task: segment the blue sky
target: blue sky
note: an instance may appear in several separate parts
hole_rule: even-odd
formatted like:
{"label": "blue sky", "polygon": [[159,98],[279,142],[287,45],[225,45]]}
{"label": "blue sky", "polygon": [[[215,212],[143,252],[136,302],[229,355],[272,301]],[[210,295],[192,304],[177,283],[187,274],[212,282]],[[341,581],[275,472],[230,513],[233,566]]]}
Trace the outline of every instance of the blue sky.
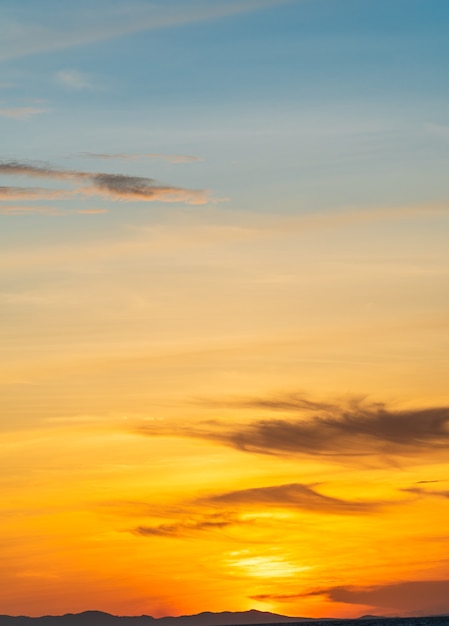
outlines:
{"label": "blue sky", "polygon": [[[251,3],[252,10],[240,12],[243,3],[119,3],[83,3],[72,6],[50,3],[4,3],[2,9],[31,48],[26,56],[19,45],[14,58],[3,60],[2,109],[31,109],[29,119],[1,118],[4,154],[17,157],[59,161],[78,152],[99,152],[138,152],[182,151],[205,159],[201,166],[177,169],[176,178],[183,183],[190,177],[198,185],[205,176],[219,195],[243,200],[246,208],[268,211],[286,184],[292,192],[282,210],[323,209],[360,203],[405,203],[423,200],[428,193],[436,201],[448,193],[443,174],[447,164],[447,83],[445,79],[449,50],[447,39],[448,6],[443,1],[403,0],[373,2],[364,0]],[[178,20],[180,6],[187,23],[139,30],[140,20],[150,23],[153,16],[169,22]],[[232,14],[214,19],[213,13],[225,9]],[[134,171],[143,171],[142,163],[134,165]]]}

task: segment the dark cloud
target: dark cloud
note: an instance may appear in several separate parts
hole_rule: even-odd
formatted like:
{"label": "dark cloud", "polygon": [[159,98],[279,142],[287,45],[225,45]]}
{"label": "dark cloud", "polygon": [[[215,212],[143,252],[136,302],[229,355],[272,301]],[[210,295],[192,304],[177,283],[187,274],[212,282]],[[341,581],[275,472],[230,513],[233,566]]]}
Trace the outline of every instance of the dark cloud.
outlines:
{"label": "dark cloud", "polygon": [[33,177],[63,179],[72,178],[82,173],[66,170],[57,170],[46,164],[30,162],[20,162],[13,160],[9,161],[0,161],[0,173],[8,175],[28,176]]}
{"label": "dark cloud", "polygon": [[220,530],[239,522],[237,520],[227,515],[217,514],[213,514],[199,519],[191,519],[167,524],[167,523],[151,526],[139,526],[132,530],[133,534],[145,537],[182,537],[187,536],[193,532]]}
{"label": "dark cloud", "polygon": [[449,609],[449,580],[432,580],[430,581],[413,581],[373,587],[334,587],[323,592],[330,600],[350,604],[366,605],[383,610],[395,610],[404,611],[410,614],[446,613]]}
{"label": "dark cloud", "polygon": [[422,481],[418,481],[414,484],[425,484],[436,483],[443,482],[440,480],[420,480]]}
{"label": "dark cloud", "polygon": [[405,614],[414,615],[443,614],[449,612],[449,580],[432,580],[428,581],[412,581],[371,587],[341,586],[288,594],[259,594],[250,598],[257,600],[289,601],[310,596],[323,596],[334,602],[367,606],[380,611],[399,611]]}
{"label": "dark cloud", "polygon": [[318,590],[319,591],[314,591],[302,593],[276,594],[277,593],[271,594],[273,593],[260,594],[248,596],[251,600],[264,601],[266,600],[280,602],[289,602],[296,599],[313,596],[314,595],[324,595],[325,592]]}
{"label": "dark cloud", "polygon": [[288,412],[287,416],[280,418],[260,418],[250,422],[231,425],[218,421],[212,426],[205,422],[190,426],[179,425],[170,432],[170,427],[161,429],[154,425],[142,425],[139,431],[149,435],[165,434],[203,438],[248,452],[276,455],[310,455],[337,459],[374,456],[392,459],[397,456],[412,456],[421,453],[446,451],[449,443],[449,407],[397,410],[391,409],[381,403],[369,403],[359,400],[352,400],[345,403],[322,403],[295,396],[288,396],[280,399],[254,400],[242,402],[239,406],[268,410],[272,412]]}
{"label": "dark cloud", "polygon": [[[208,202],[208,193],[204,190],[192,190],[171,186],[161,186],[152,178],[100,172],[94,173],[75,170],[57,169],[46,164],[11,161],[0,161],[0,173],[11,176],[22,176],[42,178],[52,180],[71,181],[88,184],[88,186],[79,187],[74,190],[41,190],[39,193],[56,194],[60,197],[69,197],[75,194],[92,195],[101,195],[115,200],[140,201],[183,202],[189,204],[204,204]],[[9,186],[10,193],[20,198],[21,188]]]}
{"label": "dark cloud", "polygon": [[311,487],[303,484],[294,483],[281,485],[246,489],[219,494],[204,498],[200,502],[215,505],[225,505],[242,506],[261,505],[288,508],[334,514],[356,514],[371,513],[378,509],[382,503],[373,502],[347,501],[321,494]]}
{"label": "dark cloud", "polygon": [[[410,487],[402,489],[403,492],[415,494],[421,496],[434,496],[438,497],[449,498],[449,491],[432,491],[425,489],[417,487]],[[430,480],[426,482],[431,482]]]}

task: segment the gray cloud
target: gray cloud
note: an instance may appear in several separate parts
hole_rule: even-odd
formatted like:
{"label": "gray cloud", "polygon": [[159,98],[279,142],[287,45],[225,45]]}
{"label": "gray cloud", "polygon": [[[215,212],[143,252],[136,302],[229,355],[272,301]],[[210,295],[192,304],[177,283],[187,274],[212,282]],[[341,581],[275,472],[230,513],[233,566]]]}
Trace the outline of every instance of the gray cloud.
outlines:
{"label": "gray cloud", "polygon": [[440,480],[420,480],[422,481],[418,481],[414,484],[425,484],[436,483],[443,482]]}
{"label": "gray cloud", "polygon": [[289,602],[296,599],[301,598],[308,597],[316,595],[324,595],[326,592],[322,590],[315,591],[298,593],[278,594],[274,593],[267,593],[248,596],[251,600],[263,601],[267,600],[279,602]]}
{"label": "gray cloud", "polygon": [[[0,173],[10,176],[20,176],[33,177],[53,180],[72,181],[89,184],[72,190],[58,191],[48,190],[47,194],[59,194],[59,197],[68,197],[76,194],[91,195],[100,195],[114,200],[139,201],[183,202],[189,204],[204,204],[208,202],[208,193],[204,190],[192,190],[170,186],[161,186],[152,178],[100,172],[87,172],[75,170],[57,169],[45,164],[13,161],[0,161]],[[11,193],[19,197],[21,188],[15,187],[8,187]],[[46,190],[40,190],[39,194],[43,194]]]}
{"label": "gray cloud", "polygon": [[145,537],[182,537],[187,536],[193,532],[220,530],[239,522],[237,519],[221,514],[213,514],[197,519],[190,519],[183,521],[171,523],[166,523],[153,526],[139,526],[131,530],[133,534]]}
{"label": "gray cloud", "polygon": [[449,580],[427,580],[423,581],[411,581],[385,585],[368,587],[356,586],[343,586],[333,587],[289,594],[262,594],[251,596],[251,599],[262,600],[289,601],[299,598],[314,596],[324,596],[328,599],[335,602],[368,606],[380,611],[400,611],[405,614],[413,615],[446,614],[449,610]]}
{"label": "gray cloud", "polygon": [[213,425],[205,422],[186,427],[182,424],[172,429],[148,424],[140,426],[140,432],[149,435],[167,434],[205,439],[247,452],[277,455],[306,455],[326,457],[347,462],[350,457],[358,458],[371,456],[391,458],[398,456],[412,456],[421,453],[445,451],[449,442],[449,407],[397,410],[391,409],[381,403],[370,404],[359,400],[343,403],[326,403],[314,402],[302,397],[290,395],[283,398],[253,400],[236,403],[237,406],[288,413],[287,417],[257,419],[253,421],[233,425],[218,420]]}
{"label": "gray cloud", "polygon": [[323,495],[310,486],[303,484],[294,483],[288,484],[233,491],[204,498],[199,502],[215,505],[230,505],[247,507],[253,505],[261,505],[288,508],[334,514],[357,514],[370,513],[378,510],[382,503],[375,502],[349,501]]}
{"label": "gray cloud", "polygon": [[[438,497],[449,498],[449,491],[430,491],[422,488],[416,487],[410,487],[402,489],[403,492],[415,494],[421,496],[434,496]],[[431,482],[430,480],[426,482]],[[432,481],[435,482],[437,481]]]}
{"label": "gray cloud", "polygon": [[428,581],[412,581],[374,587],[337,587],[324,591],[324,595],[335,602],[339,602],[372,606],[381,609],[391,609],[404,611],[410,614],[444,613],[449,611],[449,580],[433,580]]}

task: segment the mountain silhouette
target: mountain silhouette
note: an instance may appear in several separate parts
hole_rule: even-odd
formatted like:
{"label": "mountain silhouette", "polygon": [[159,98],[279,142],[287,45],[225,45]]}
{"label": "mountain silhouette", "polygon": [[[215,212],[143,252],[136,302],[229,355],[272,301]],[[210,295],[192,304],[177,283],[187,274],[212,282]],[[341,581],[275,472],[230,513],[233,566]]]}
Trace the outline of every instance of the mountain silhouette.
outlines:
{"label": "mountain silhouette", "polygon": [[127,617],[116,616],[100,611],[87,611],[77,614],[67,614],[60,616],[49,615],[40,617],[12,616],[0,615],[0,626],[219,626],[268,624],[305,621],[311,621],[312,618],[296,617],[289,617],[273,613],[253,610],[242,612],[222,612],[218,613],[208,612],[203,612],[199,614],[176,617],[169,617],[156,618],[146,615]]}

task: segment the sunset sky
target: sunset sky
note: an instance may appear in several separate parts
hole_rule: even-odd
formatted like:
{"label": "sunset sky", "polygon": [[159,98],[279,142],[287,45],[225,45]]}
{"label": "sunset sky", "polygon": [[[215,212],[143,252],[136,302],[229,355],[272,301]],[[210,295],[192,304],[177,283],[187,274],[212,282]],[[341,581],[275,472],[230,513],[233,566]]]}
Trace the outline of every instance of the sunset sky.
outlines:
{"label": "sunset sky", "polygon": [[119,615],[173,615],[254,609],[298,616],[414,615],[449,612],[449,37],[449,0],[2,0],[0,8],[0,403],[0,581],[0,614],[39,616],[96,609]]}

